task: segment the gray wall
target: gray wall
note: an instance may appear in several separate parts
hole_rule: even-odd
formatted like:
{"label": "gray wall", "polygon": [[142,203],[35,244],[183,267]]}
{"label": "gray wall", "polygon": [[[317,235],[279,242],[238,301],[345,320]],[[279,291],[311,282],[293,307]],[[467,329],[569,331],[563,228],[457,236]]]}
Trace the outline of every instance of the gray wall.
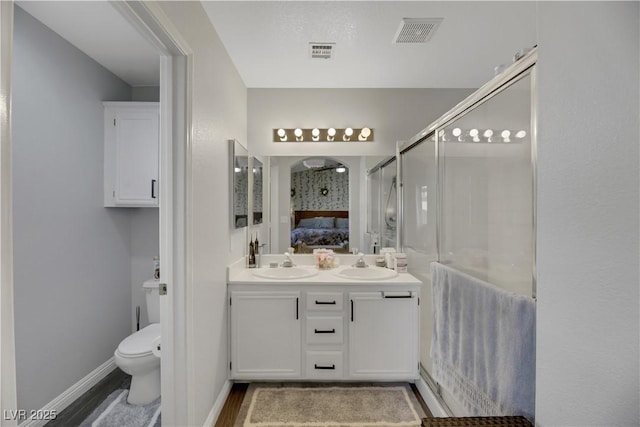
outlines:
{"label": "gray wall", "polygon": [[[537,269],[538,273],[536,426],[640,426],[639,343],[639,159],[639,10],[637,2],[540,2],[538,6],[539,49],[538,85],[539,105]],[[594,37],[593,28],[605,29]]]}
{"label": "gray wall", "polygon": [[39,409],[110,358],[121,339],[130,333],[131,285],[130,212],[125,209],[106,209],[102,206],[103,156],[103,100],[130,100],[131,88],[17,7],[15,11],[13,106],[13,166],[15,262],[15,308],[18,405],[24,409]]}
{"label": "gray wall", "polygon": [[131,100],[139,102],[159,102],[160,95],[159,92],[159,87],[155,86],[141,86],[137,87],[132,87],[132,91]]}
{"label": "gray wall", "polygon": [[135,307],[139,305],[141,310],[140,323],[140,329],[149,324],[147,316],[147,311],[145,294],[142,288],[142,282],[153,278],[153,257],[159,255],[159,210],[156,208],[133,208],[125,210],[130,210],[131,226],[130,244],[131,252],[131,316],[132,322],[131,327],[131,331],[136,331]]}

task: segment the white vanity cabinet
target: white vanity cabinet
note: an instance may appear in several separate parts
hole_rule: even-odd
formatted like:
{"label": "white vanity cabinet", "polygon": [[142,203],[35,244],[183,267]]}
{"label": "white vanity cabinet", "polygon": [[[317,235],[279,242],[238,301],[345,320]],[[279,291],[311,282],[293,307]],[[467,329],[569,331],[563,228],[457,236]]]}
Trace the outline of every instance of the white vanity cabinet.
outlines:
{"label": "white vanity cabinet", "polygon": [[357,292],[349,293],[351,311],[349,325],[349,376],[365,379],[387,379],[412,378],[418,370],[418,332],[418,301],[417,292],[408,291],[400,292],[395,291],[367,292]]}
{"label": "white vanity cabinet", "polygon": [[254,291],[230,291],[231,359],[230,367],[233,379],[264,379],[297,378],[301,375],[301,342],[300,291],[269,291],[258,290]]}
{"label": "white vanity cabinet", "polygon": [[104,207],[158,207],[159,151],[159,102],[103,102],[104,112]]}
{"label": "white vanity cabinet", "polygon": [[238,284],[229,283],[230,307],[230,370],[232,379],[253,380],[274,380],[289,379],[312,380],[379,380],[383,381],[410,380],[418,378],[419,326],[418,322],[419,284],[385,284],[280,284],[276,283]]}

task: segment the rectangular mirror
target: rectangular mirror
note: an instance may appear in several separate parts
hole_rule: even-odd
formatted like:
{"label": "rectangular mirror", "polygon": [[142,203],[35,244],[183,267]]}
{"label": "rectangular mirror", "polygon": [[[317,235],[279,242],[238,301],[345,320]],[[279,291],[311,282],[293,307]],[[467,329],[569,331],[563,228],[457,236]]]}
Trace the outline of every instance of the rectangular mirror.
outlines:
{"label": "rectangular mirror", "polygon": [[263,221],[263,163],[253,156],[253,190],[253,203],[252,212],[253,224],[261,224]]}
{"label": "rectangular mirror", "polygon": [[230,152],[230,182],[232,185],[231,192],[231,227],[236,229],[248,226],[248,191],[249,187],[248,174],[248,152],[246,148],[236,140],[229,140]]}

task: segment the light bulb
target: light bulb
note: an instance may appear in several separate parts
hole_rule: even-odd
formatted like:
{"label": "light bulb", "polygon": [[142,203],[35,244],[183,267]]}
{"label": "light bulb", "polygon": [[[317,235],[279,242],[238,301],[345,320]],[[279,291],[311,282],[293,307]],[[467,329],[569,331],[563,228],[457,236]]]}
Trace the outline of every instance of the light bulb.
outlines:
{"label": "light bulb", "polygon": [[346,170],[346,168],[342,166],[340,166],[335,169],[337,173],[344,173]]}
{"label": "light bulb", "polygon": [[235,166],[234,171],[237,173],[241,172],[241,168],[237,167],[236,168]]}
{"label": "light bulb", "polygon": [[302,141],[302,137],[303,133],[302,129],[298,128],[297,127],[294,131],[294,135],[296,136],[296,140],[298,141]]}
{"label": "light bulb", "polygon": [[486,138],[491,138],[493,135],[493,131],[492,129],[488,129],[484,131],[483,136]]}
{"label": "light bulb", "polygon": [[366,128],[362,128],[360,133],[358,139],[362,141],[366,141],[369,137],[371,135],[371,131],[370,128],[364,127]]}
{"label": "light bulb", "polygon": [[287,140],[286,132],[283,128],[279,128],[281,129],[278,129],[277,134],[279,136],[280,140],[284,142],[285,141]]}
{"label": "light bulb", "polygon": [[313,141],[317,141],[319,140],[320,130],[318,128],[314,128],[312,131],[312,139]]}
{"label": "light bulb", "polygon": [[516,133],[515,137],[520,139],[524,138],[527,134],[528,133],[524,130],[521,130]]}
{"label": "light bulb", "polygon": [[336,130],[333,128],[329,128],[327,132],[327,141],[333,141],[336,134]]}
{"label": "light bulb", "polygon": [[501,133],[501,137],[503,138],[504,142],[511,142],[510,138],[511,132],[508,130],[503,130]]}
{"label": "light bulb", "polygon": [[452,135],[456,137],[459,137],[462,133],[461,129],[459,128],[454,128],[452,131]]}
{"label": "light bulb", "polygon": [[351,128],[346,128],[344,132],[343,139],[345,141],[350,141],[351,137],[353,134],[353,129]]}
{"label": "light bulb", "polygon": [[474,128],[469,131],[469,135],[475,139],[479,134],[479,130]]}

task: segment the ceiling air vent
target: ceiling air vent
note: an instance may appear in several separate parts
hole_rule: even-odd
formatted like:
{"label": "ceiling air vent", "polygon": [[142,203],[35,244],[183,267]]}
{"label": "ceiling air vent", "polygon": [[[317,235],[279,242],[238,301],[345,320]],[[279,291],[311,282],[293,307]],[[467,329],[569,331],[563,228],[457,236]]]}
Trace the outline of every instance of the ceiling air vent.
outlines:
{"label": "ceiling air vent", "polygon": [[394,43],[399,44],[406,44],[425,43],[430,40],[433,34],[444,18],[403,18],[399,28],[394,38]]}
{"label": "ceiling air vent", "polygon": [[335,46],[335,43],[309,43],[310,51],[310,57],[313,59],[332,59]]}

